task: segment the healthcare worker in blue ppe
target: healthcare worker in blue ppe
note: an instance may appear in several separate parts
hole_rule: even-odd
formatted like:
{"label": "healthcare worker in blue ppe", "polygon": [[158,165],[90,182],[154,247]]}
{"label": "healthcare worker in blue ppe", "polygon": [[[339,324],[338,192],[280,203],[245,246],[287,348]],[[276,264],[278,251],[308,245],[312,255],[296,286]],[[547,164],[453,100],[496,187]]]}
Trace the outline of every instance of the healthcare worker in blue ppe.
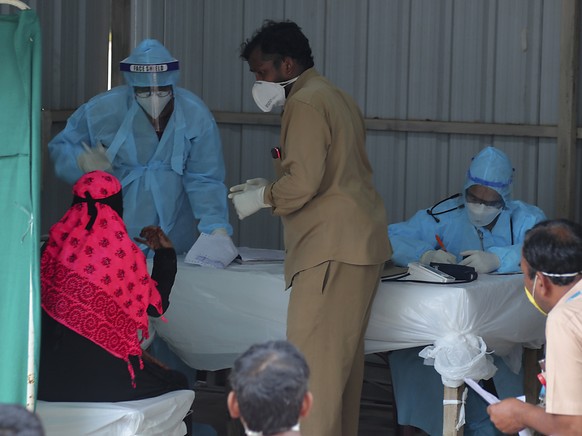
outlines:
{"label": "healthcare worker in blue ppe", "polygon": [[[397,265],[405,266],[410,262],[419,261],[426,264],[433,262],[473,266],[478,273],[500,273],[519,272],[522,244],[526,231],[545,218],[544,213],[537,207],[511,198],[514,169],[506,154],[495,147],[486,147],[474,157],[468,170],[462,192],[446,199],[429,209],[419,211],[407,221],[388,225],[388,234],[394,251],[392,259]],[[440,375],[431,366],[423,365],[423,359],[417,355],[424,347],[393,351],[389,356],[399,423],[420,428],[431,435],[442,434],[443,426],[442,416],[443,386]],[[500,434],[491,423],[487,415],[485,402],[470,389],[466,407],[466,422],[464,430],[465,435],[495,435]],[[503,359],[494,355],[494,363],[498,368],[492,382],[485,382],[490,390],[495,390],[500,397],[523,395],[523,374],[512,371]]]}
{"label": "healthcare worker in blue ppe", "polygon": [[201,99],[189,91],[177,86],[179,75],[179,63],[158,40],[146,39],[140,43],[128,57],[120,63],[126,84],[96,96],[83,105],[70,117],[64,130],[49,143],[49,150],[58,177],[72,184],[84,173],[95,170],[109,171],[122,181],[125,220],[130,237],[138,236],[144,225],[159,225],[174,243],[178,254],[189,251],[200,233],[212,234],[218,247],[223,244],[230,250],[234,247],[230,238],[232,231],[228,216],[226,188],[224,184],[225,171],[220,136],[215,120]]}

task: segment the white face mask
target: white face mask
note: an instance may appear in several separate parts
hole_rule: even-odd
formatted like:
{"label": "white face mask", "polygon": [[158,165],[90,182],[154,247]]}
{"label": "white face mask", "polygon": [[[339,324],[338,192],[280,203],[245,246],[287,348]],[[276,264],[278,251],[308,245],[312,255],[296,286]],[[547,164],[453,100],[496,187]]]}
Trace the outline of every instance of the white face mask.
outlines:
{"label": "white face mask", "polygon": [[492,206],[487,206],[483,204],[471,203],[467,202],[466,205],[468,212],[469,218],[472,224],[477,227],[481,227],[486,226],[492,222],[500,213],[502,209]]}
{"label": "white face mask", "polygon": [[161,97],[153,93],[148,97],[142,98],[144,97],[137,98],[138,103],[150,117],[154,119],[154,120],[158,118],[165,107],[170,101],[173,97],[171,93],[169,95]]}
{"label": "white face mask", "polygon": [[284,87],[296,81],[298,77],[294,78],[283,82],[276,82],[256,81],[253,86],[252,93],[253,98],[258,107],[264,112],[270,112],[275,107],[279,107],[284,105],[286,99]]}

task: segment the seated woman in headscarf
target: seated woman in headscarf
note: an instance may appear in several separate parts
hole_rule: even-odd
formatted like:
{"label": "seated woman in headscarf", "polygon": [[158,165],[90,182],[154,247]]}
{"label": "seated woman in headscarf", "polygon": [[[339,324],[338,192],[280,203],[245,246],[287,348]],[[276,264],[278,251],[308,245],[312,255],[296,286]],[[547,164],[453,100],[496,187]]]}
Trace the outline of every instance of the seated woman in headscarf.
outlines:
{"label": "seated woman in headscarf", "polygon": [[158,226],[144,227],[138,241],[147,244],[155,253],[152,275],[148,273],[145,255],[128,236],[122,217],[123,210],[121,184],[113,175],[100,171],[84,174],[73,186],[73,205],[50,230],[48,242],[43,246],[41,265],[42,330],[38,398],[45,401],[108,402],[135,400],[153,397],[175,390],[188,389],[188,382],[183,374],[163,367],[146,357],[140,345],[141,340],[148,336],[148,315],[160,317],[169,305],[169,296],[177,271],[176,254],[171,242]]}

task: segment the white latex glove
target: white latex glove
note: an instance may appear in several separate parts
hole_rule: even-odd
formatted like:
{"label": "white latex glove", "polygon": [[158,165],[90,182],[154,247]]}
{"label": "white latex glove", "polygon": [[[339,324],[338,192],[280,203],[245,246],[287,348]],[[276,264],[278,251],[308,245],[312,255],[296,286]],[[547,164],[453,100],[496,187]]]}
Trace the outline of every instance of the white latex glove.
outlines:
{"label": "white latex glove", "polygon": [[241,220],[255,213],[262,208],[270,207],[266,204],[263,201],[265,186],[258,186],[240,193],[232,193],[228,195],[232,200],[238,216]]}
{"label": "white latex glove", "polygon": [[217,228],[212,231],[211,235],[229,236],[227,230],[223,228]]}
{"label": "white latex glove", "polygon": [[82,145],[85,150],[85,152],[78,156],[77,162],[80,168],[86,173],[97,170],[106,171],[111,170],[111,164],[106,154],[106,149],[101,142],[98,142],[95,147],[91,148],[83,141]]}
{"label": "white latex glove", "polygon": [[[254,178],[248,180],[242,184],[236,185],[230,188],[230,192],[233,194],[244,192],[257,186],[259,187],[268,185],[270,183],[267,179],[261,178]],[[233,198],[232,197],[229,193],[229,198]]]}
{"label": "white latex glove", "polygon": [[262,208],[271,207],[263,202],[265,186],[269,184],[268,180],[261,178],[253,178],[255,179],[250,179],[244,184],[237,185],[230,188],[231,193],[227,196],[232,200],[238,216],[241,220],[255,213]]}
{"label": "white latex glove", "polygon": [[467,256],[458,264],[469,266],[474,268],[479,273],[488,273],[493,271],[499,268],[500,264],[500,260],[498,256],[493,253],[477,250],[468,250],[460,253],[463,256]]}
{"label": "white latex glove", "polygon": [[457,262],[456,256],[446,251],[442,250],[428,250],[421,256],[420,261],[421,264],[429,265],[431,262],[449,264],[456,264]]}

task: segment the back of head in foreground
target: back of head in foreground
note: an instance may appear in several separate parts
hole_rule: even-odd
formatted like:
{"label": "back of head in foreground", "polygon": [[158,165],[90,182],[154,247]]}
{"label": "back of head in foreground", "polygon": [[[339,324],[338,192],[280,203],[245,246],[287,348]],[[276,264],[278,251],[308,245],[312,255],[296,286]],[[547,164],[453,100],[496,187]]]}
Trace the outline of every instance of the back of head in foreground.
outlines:
{"label": "back of head in foreground", "polygon": [[554,285],[561,286],[572,285],[580,279],[582,272],[582,225],[565,219],[557,219],[540,222],[527,232],[523,246],[523,256],[528,265],[529,278],[533,279],[536,272],[540,272],[550,280]]}
{"label": "back of head in foreground", "polygon": [[299,430],[299,418],[306,416],[311,406],[312,397],[308,389],[309,368],[303,356],[292,344],[286,341],[271,341],[265,343],[253,345],[235,361],[230,377],[231,391],[228,397],[228,407],[232,418],[240,418],[248,436],[266,436]]}

